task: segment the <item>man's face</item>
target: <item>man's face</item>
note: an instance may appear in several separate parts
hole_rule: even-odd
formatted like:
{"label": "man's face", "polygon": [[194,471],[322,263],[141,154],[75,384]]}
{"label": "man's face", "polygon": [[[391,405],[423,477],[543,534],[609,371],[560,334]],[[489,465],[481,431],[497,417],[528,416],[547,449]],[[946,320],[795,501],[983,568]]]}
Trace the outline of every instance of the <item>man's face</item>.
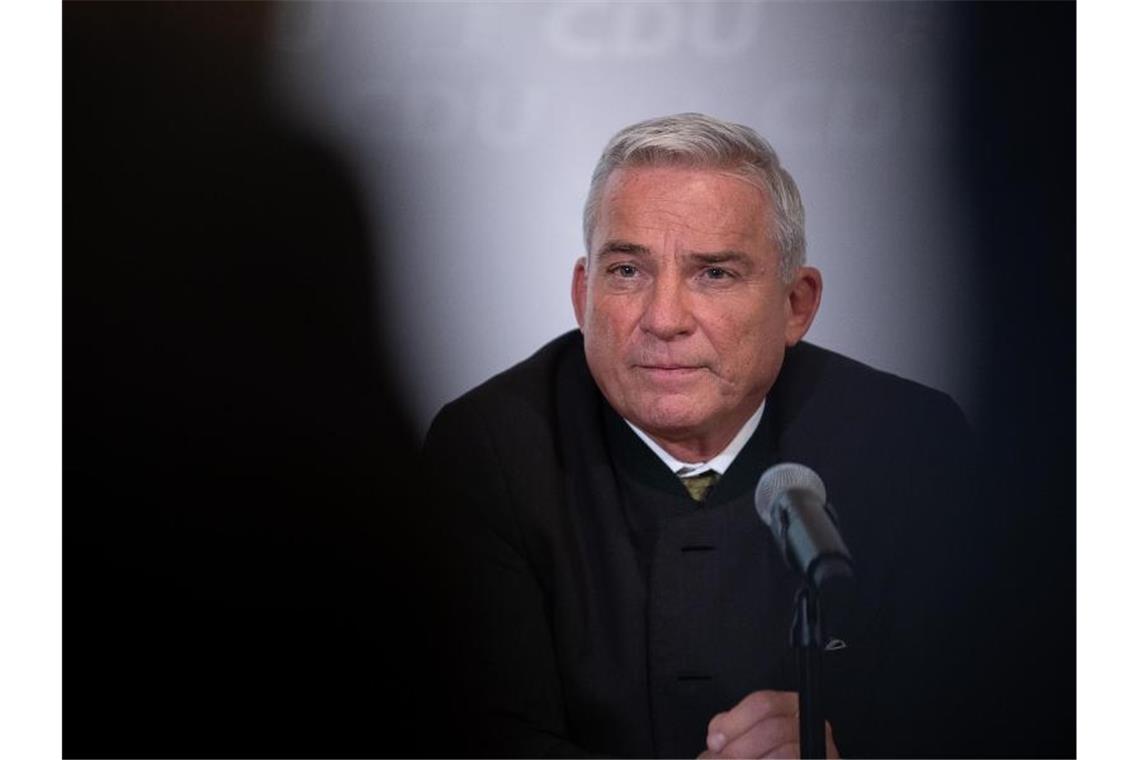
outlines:
{"label": "man's face", "polygon": [[780,280],[778,252],[770,237],[764,195],[745,181],[716,171],[665,167],[621,169],[611,174],[604,189],[587,260],[580,260],[575,268],[572,298],[578,323],[583,333],[587,363],[604,396],[618,413],[650,434],[675,456],[688,461],[704,460],[718,453],[762,402],[778,375],[786,347],[794,344],[806,331],[818,305],[821,286],[818,271],[802,267],[789,285]]}

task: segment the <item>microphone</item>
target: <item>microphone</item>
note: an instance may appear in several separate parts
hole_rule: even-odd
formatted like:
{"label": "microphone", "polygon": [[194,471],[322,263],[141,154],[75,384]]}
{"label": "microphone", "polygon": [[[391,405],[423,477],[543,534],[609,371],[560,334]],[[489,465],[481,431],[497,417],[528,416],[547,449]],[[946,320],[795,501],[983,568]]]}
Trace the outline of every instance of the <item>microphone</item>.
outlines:
{"label": "microphone", "polygon": [[852,558],[839,532],[833,509],[827,502],[825,485],[812,469],[800,464],[782,463],[771,467],[762,474],[755,492],[755,507],[762,522],[769,527],[786,562],[805,579],[809,587],[824,599],[832,598],[838,601],[851,598],[855,578]]}

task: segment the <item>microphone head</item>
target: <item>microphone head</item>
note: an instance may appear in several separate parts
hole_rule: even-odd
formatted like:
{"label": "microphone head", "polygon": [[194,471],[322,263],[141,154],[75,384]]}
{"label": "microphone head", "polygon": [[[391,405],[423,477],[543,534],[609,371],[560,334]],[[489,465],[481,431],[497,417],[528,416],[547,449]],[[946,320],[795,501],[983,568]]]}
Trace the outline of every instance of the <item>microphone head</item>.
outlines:
{"label": "microphone head", "polygon": [[763,473],[756,488],[754,501],[759,517],[769,529],[773,529],[773,508],[781,495],[791,489],[803,489],[818,497],[820,504],[827,504],[825,487],[821,478],[809,467],[795,463],[781,463],[771,467]]}
{"label": "microphone head", "polygon": [[772,533],[778,548],[789,567],[801,574],[810,593],[815,592],[824,613],[822,623],[825,635],[845,638],[852,623],[857,596],[853,563],[836,525],[834,512],[828,506],[825,486],[820,476],[807,466],[794,463],[780,463],[763,472],[756,489],[754,503],[759,517]]}

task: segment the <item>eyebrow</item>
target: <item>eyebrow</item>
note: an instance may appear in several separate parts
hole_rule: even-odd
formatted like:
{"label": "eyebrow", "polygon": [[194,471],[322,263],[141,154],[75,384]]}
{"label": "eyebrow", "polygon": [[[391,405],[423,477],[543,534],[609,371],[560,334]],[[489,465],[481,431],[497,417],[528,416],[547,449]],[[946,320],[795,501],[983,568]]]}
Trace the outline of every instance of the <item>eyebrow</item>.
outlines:
{"label": "eyebrow", "polygon": [[622,240],[612,240],[606,242],[597,253],[598,258],[608,255],[629,255],[642,257],[650,255],[650,250],[646,247],[642,245]]}
{"label": "eyebrow", "polygon": [[[735,262],[746,262],[751,259],[746,253],[732,249],[727,250],[707,252],[687,251],[685,255],[706,264],[715,264]],[[605,243],[597,254],[598,258],[608,255],[627,255],[642,257],[651,255],[650,249],[643,245],[622,240],[612,240]]]}
{"label": "eyebrow", "polygon": [[687,255],[703,263],[708,264],[733,263],[742,262],[746,263],[751,260],[749,256],[741,251],[731,250],[723,250],[725,251],[705,252],[687,252]]}

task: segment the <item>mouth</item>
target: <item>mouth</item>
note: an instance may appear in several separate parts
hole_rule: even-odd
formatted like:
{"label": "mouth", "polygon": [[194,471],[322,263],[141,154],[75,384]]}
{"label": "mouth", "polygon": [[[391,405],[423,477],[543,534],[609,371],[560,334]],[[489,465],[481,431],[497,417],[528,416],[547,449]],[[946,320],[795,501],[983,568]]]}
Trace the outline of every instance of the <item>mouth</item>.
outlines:
{"label": "mouth", "polygon": [[652,378],[660,380],[678,380],[687,378],[700,372],[704,368],[700,365],[654,364],[652,365],[635,365],[636,369]]}

